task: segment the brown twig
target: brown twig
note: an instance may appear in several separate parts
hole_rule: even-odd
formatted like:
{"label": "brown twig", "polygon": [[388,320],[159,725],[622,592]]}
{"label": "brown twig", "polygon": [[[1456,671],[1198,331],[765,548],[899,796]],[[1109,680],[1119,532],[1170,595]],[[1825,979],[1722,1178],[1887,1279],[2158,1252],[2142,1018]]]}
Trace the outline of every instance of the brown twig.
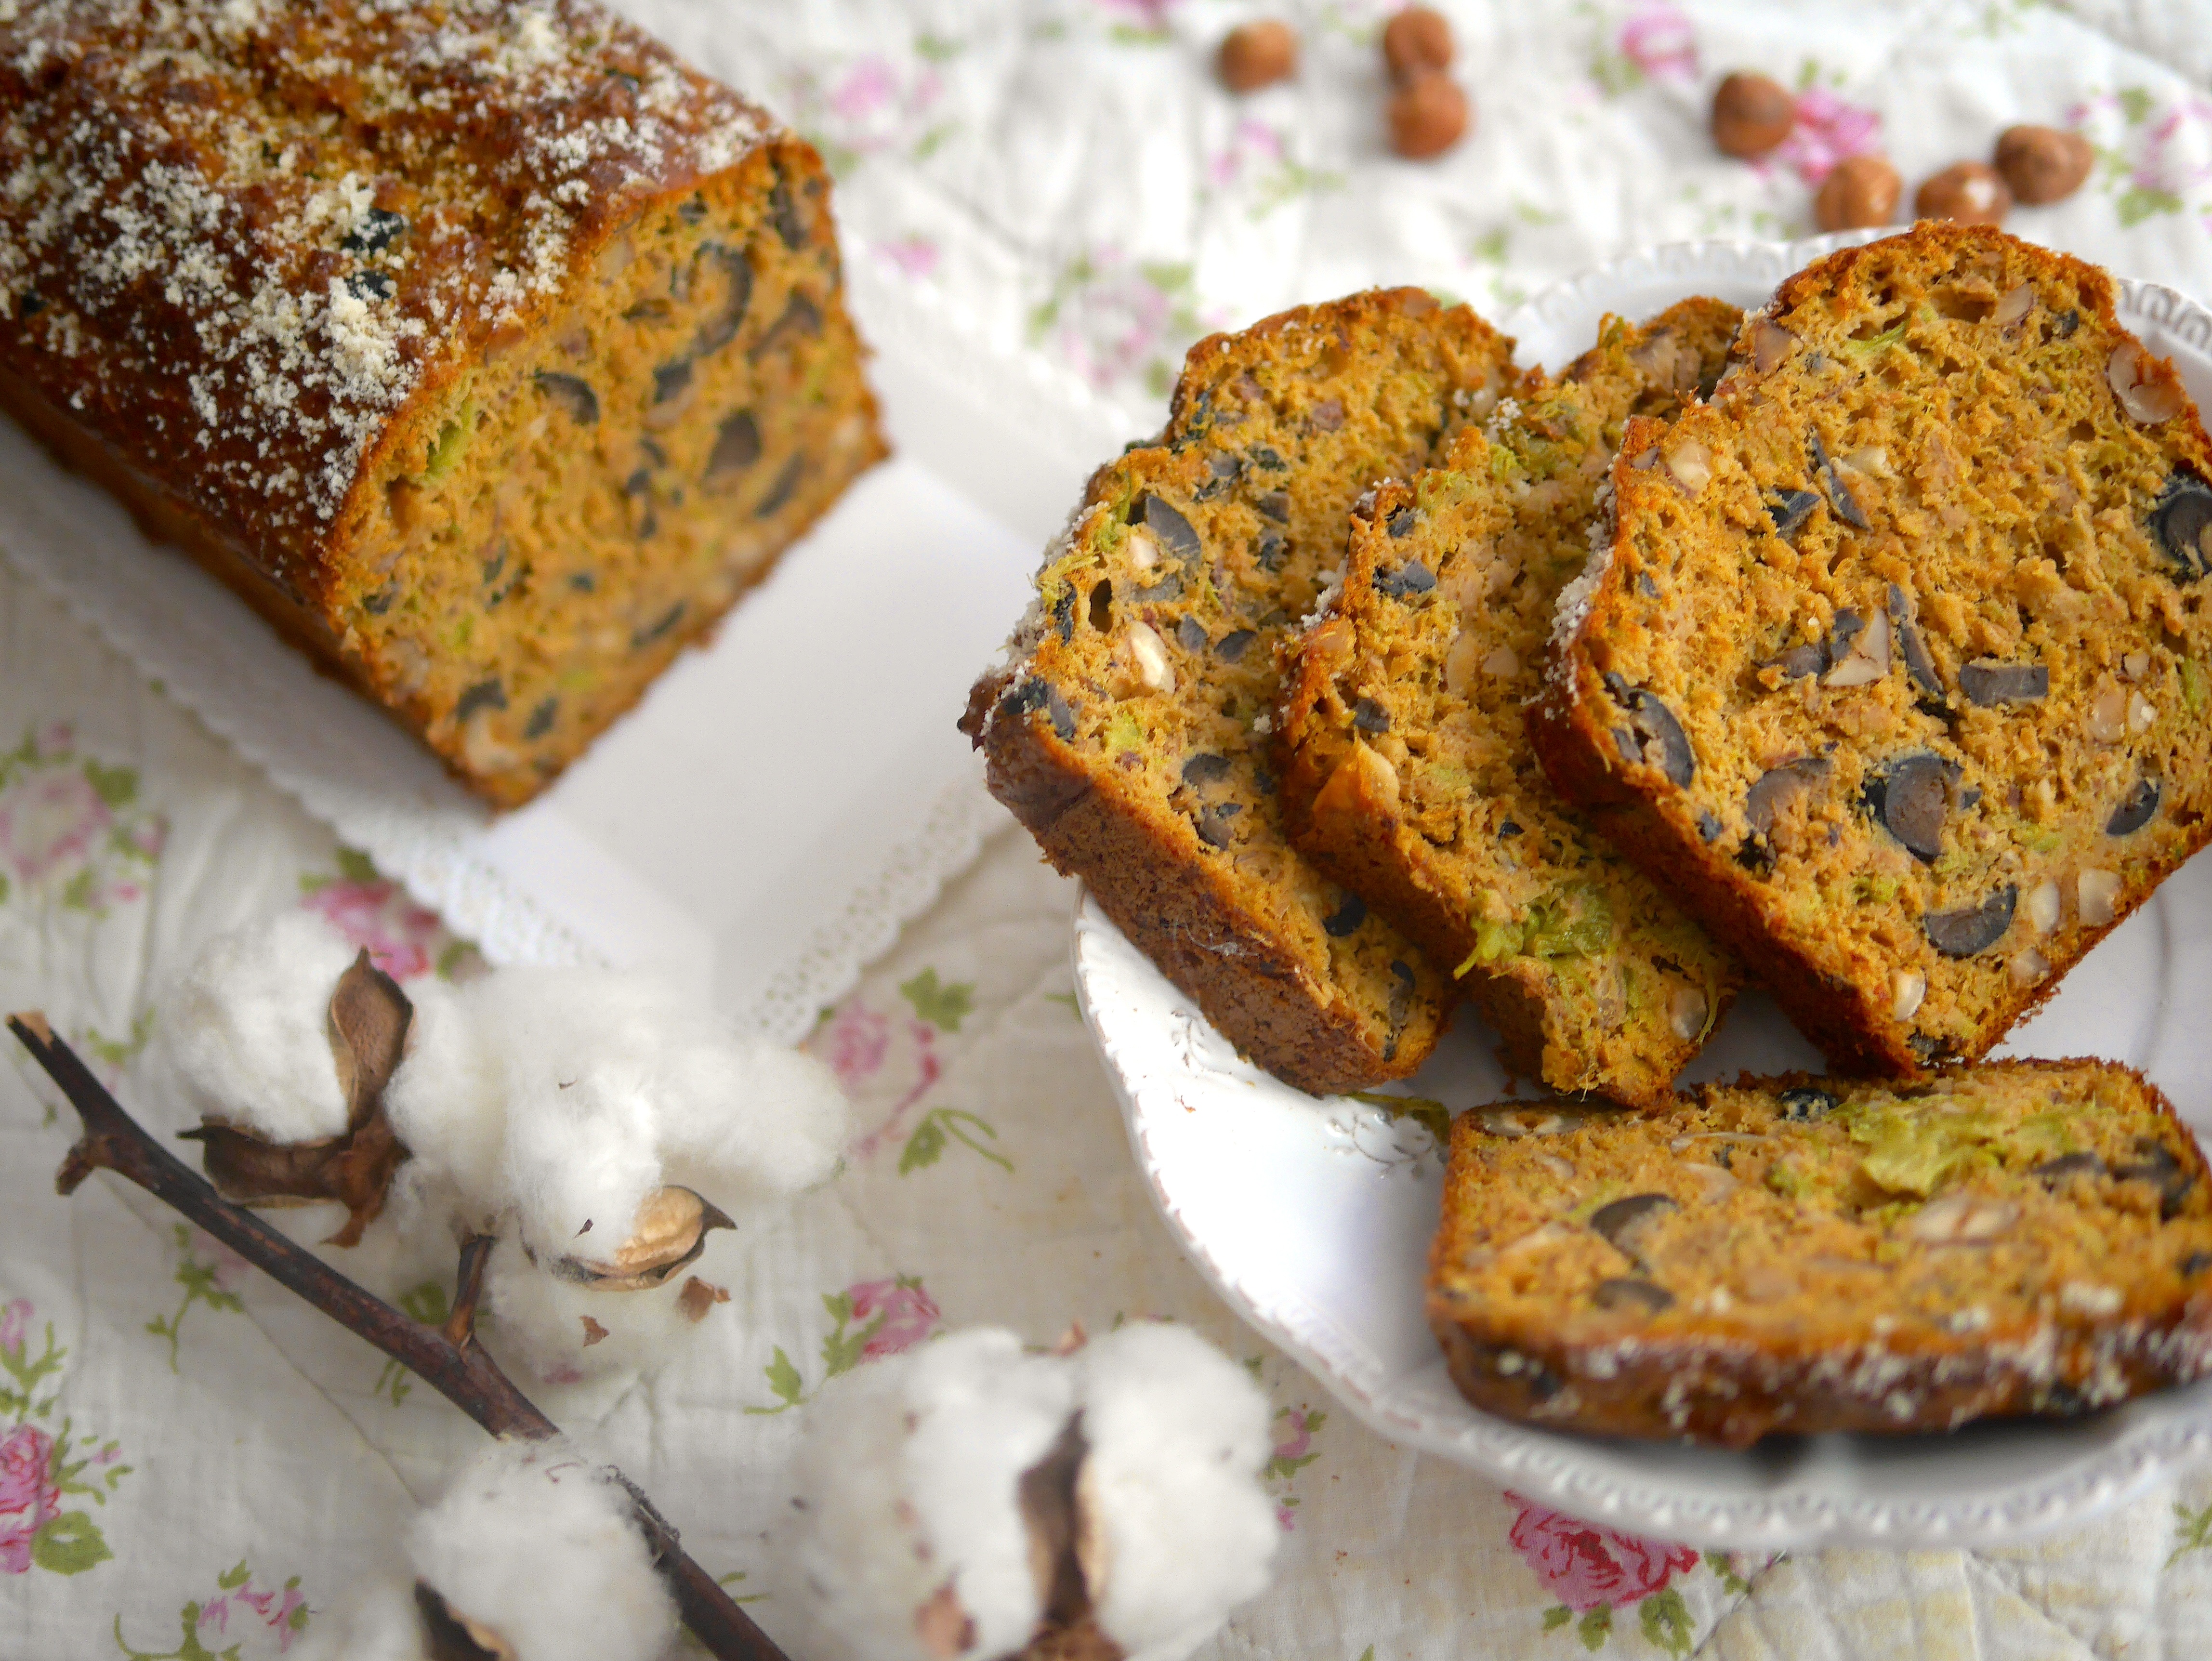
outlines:
{"label": "brown twig", "polygon": [[[95,1170],[106,1169],[141,1187],[335,1320],[415,1372],[490,1433],[542,1440],[558,1435],[557,1427],[529,1401],[471,1337],[475,1309],[491,1240],[474,1236],[463,1245],[459,1286],[452,1317],[443,1328],[415,1321],[375,1297],[245,1209],[231,1203],[158,1143],[111,1095],[40,1013],[9,1015],[7,1025],[76,1110],[84,1128],[57,1174],[57,1190],[67,1196]],[[711,1654],[726,1661],[786,1661],[786,1658],[705,1570],[681,1550],[677,1532],[634,1485],[621,1478],[635,1501],[637,1520],[675,1593],[684,1622]]]}
{"label": "brown twig", "polygon": [[484,1273],[495,1240],[491,1236],[477,1233],[470,1235],[461,1244],[454,1305],[441,1329],[447,1340],[457,1350],[467,1347],[473,1337],[474,1323]]}

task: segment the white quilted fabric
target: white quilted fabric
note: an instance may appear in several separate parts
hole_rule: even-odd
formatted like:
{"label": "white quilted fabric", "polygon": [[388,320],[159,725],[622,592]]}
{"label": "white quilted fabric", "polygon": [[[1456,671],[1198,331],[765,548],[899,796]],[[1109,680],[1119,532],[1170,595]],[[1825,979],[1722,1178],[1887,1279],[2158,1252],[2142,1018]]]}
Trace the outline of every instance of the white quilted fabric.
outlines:
{"label": "white quilted fabric", "polygon": [[[1073,366],[1142,429],[1190,340],[1293,301],[1381,280],[1428,283],[1498,312],[1547,282],[1645,241],[1808,229],[1808,174],[1852,146],[1883,143],[1911,181],[2025,119],[2080,125],[2100,149],[2099,170],[2077,199],[2014,224],[2124,271],[2212,295],[2212,6],[2201,0],[2082,0],[2070,11],[2013,0],[1905,0],[1802,9],[1721,0],[1453,3],[1478,131],[1439,164],[1401,163],[1380,147],[1375,0],[1285,4],[1309,47],[1297,82],[1237,102],[1209,79],[1212,43],[1255,9],[1222,0],[822,1],[629,0],[663,33],[796,119],[837,165],[848,247],[939,292],[1001,342]],[[1067,995],[1066,887],[1009,831],[836,1007],[812,1041],[854,1093],[860,1130],[842,1177],[773,1229],[715,1241],[699,1273],[728,1292],[678,1368],[647,1385],[549,1391],[547,1408],[624,1464],[772,1633],[783,1617],[765,1570],[798,1427],[823,1382],[957,1325],[1005,1324],[1036,1342],[1144,1314],[1176,1317],[1248,1361],[1273,1400],[1271,1488],[1285,1534],[1277,1580],[1205,1654],[1338,1661],[1455,1656],[2196,1658],[2212,1653],[2212,1475],[2163,1480],[2089,1529],[2005,1552],[1818,1553],[1769,1564],[1620,1536],[1566,1519],[1369,1435],[1226,1317],[1168,1242],[1131,1174],[1120,1124]],[[10,1047],[0,1072],[0,1652],[41,1657],[280,1655],[357,1574],[396,1565],[400,1521],[479,1437],[456,1413],[140,1196],[96,1181],[67,1203],[51,1193],[70,1121]],[[148,1047],[152,989],[219,929],[289,906],[320,910],[408,980],[465,966],[466,951],[16,576],[0,568],[0,1005],[42,1005],[157,1126],[182,1121]],[[1813,131],[1764,171],[1719,159],[1701,134],[1703,102],[1719,72],[1747,64],[1813,88]],[[451,1288],[430,1279],[409,1297],[435,1315]]]}

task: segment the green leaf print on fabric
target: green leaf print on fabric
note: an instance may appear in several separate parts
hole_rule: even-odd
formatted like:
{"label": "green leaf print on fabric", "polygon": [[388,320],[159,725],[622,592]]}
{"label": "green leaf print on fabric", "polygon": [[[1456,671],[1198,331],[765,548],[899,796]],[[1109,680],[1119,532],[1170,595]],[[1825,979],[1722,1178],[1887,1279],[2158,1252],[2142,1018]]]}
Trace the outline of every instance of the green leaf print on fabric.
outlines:
{"label": "green leaf print on fabric", "polygon": [[0,1385],[0,1414],[16,1421],[48,1416],[56,1397],[51,1393],[41,1401],[37,1398],[40,1385],[59,1371],[69,1351],[56,1344],[52,1323],[46,1322],[42,1353],[34,1358],[28,1354],[28,1327],[34,1306],[26,1299],[13,1299],[0,1306],[0,1370],[4,1370],[9,1382]]}
{"label": "green leaf print on fabric", "polygon": [[935,968],[926,968],[898,988],[920,1018],[946,1033],[957,1033],[963,1019],[974,1010],[974,986],[972,983],[941,983]]}
{"label": "green leaf print on fabric", "polygon": [[113,1556],[100,1530],[88,1515],[80,1511],[58,1514],[44,1527],[33,1539],[31,1548],[33,1560],[38,1567],[58,1574],[74,1575],[88,1570]]}
{"label": "green leaf print on fabric", "polygon": [[944,1152],[948,1140],[956,1141],[1012,1174],[1016,1168],[1012,1159],[978,1141],[974,1133],[978,1131],[995,1142],[999,1136],[995,1128],[979,1116],[963,1110],[938,1107],[924,1116],[903,1148],[896,1171],[902,1177],[937,1164]]}
{"label": "green leaf print on fabric", "polygon": [[2162,1567],[2171,1568],[2182,1556],[2194,1550],[2212,1548],[2212,1502],[2196,1511],[2177,1501],[2174,1507],[2178,1525],[2178,1543]]}
{"label": "green leaf print on fabric", "polygon": [[1642,1600],[1638,1606],[1641,1630],[1647,1641],[1671,1655],[1687,1656],[1692,1648],[1694,1624],[1679,1590],[1671,1586]]}
{"label": "green leaf print on fabric", "polygon": [[1577,1627],[1577,1633],[1585,1648],[1594,1652],[1601,1649],[1609,1638],[1612,1626],[1612,1610],[1611,1606],[1601,1604],[1584,1611]]}
{"label": "green leaf print on fabric", "polygon": [[128,1036],[110,1039],[98,1027],[88,1025],[83,1028],[79,1046],[112,1071],[119,1072],[129,1066],[144,1050],[154,1031],[155,1013],[150,1007],[134,1017]]}
{"label": "green leaf print on fabric", "polygon": [[178,1357],[182,1323],[196,1302],[218,1311],[243,1312],[242,1301],[232,1287],[242,1281],[247,1266],[243,1259],[204,1235],[212,1261],[202,1262],[194,1253],[193,1231],[188,1225],[178,1224],[173,1229],[180,1261],[173,1278],[185,1293],[173,1316],[149,1320],[144,1329],[151,1335],[167,1339],[169,1367],[173,1374],[178,1371]]}

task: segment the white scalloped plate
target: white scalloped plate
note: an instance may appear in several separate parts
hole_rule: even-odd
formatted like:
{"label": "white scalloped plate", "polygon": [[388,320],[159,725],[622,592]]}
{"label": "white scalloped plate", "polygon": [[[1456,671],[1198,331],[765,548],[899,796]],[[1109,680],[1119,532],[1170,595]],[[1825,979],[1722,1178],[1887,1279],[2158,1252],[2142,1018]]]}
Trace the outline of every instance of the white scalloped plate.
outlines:
{"label": "white scalloped plate", "polygon": [[[1195,1265],[1245,1320],[1300,1360],[1344,1404],[1383,1435],[1464,1464],[1559,1509],[1632,1531],[1714,1545],[1769,1549],[1832,1543],[1993,1545],[2077,1523],[2130,1496],[2162,1471],[2212,1460],[2212,1384],[2167,1392],[2078,1421],[1984,1426],[1946,1436],[1775,1439],[1748,1453],[1607,1440],[1534,1428],[1476,1412],[1452,1387],[1423,1317],[1420,1284],[1440,1192],[1440,1159],[1426,1132],[1360,1101],[1307,1097],[1247,1064],[1085,896],[1076,912],[1073,963],[1083,1009],[1123,1106],[1137,1162],[1164,1218]],[[2145,1069],[2201,1131],[2212,1126],[2212,1030],[2186,989],[2212,984],[2212,855],[2189,865],[2093,953],[2002,1054],[2112,1056]],[[1847,238],[1800,244],[1711,243],[1663,246],[1545,292],[1505,323],[1531,360],[1562,364],[1588,344],[1603,311],[1640,316],[1699,291],[1754,306],[1788,273]],[[2212,404],[2212,316],[2172,289],[2123,283],[2122,314],[2156,352],[2172,355],[2200,404]],[[1742,999],[1688,1076],[1820,1066],[1819,1058],[1763,996]],[[1489,1033],[1464,1013],[1436,1056],[1400,1090],[1463,1109],[1504,1094]]]}

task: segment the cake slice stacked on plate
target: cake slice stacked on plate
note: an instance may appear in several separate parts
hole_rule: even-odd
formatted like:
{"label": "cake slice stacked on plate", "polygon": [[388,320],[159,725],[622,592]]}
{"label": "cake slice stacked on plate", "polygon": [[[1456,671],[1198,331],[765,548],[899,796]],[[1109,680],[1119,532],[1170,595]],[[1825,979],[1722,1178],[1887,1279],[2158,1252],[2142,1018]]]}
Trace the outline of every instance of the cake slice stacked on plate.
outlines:
{"label": "cake slice stacked on plate", "polygon": [[2211,834],[2212,446],[2177,376],[2116,321],[2112,281],[2095,268],[1986,228],[1926,223],[1907,234],[1832,254],[1790,280],[1747,330],[1712,404],[1633,431],[1614,469],[1618,525],[1601,555],[1562,599],[1553,659],[1530,732],[1553,782],[1744,961],[1838,1067],[1907,1074],[1982,1054]]}
{"label": "cake slice stacked on plate", "polygon": [[1083,878],[1111,917],[1241,1050],[1281,1079],[1311,1092],[1353,1088],[1410,1073],[1431,1050],[1447,1014],[1450,985],[1404,936],[1305,861],[1284,837],[1269,733],[1280,686],[1275,653],[1340,569],[1351,506],[1377,479],[1426,467],[1455,432],[1522,384],[1505,340],[1464,307],[1444,308],[1423,291],[1398,289],[1294,310],[1192,349],[1163,437],[1100,468],[1066,533],[1048,553],[1031,611],[1009,648],[1009,663],[977,684],[963,727],[986,753],[990,788],[1030,829],[1056,867]]}
{"label": "cake slice stacked on plate", "polygon": [[1504,1038],[1508,1065],[1559,1090],[1597,1091],[1631,1104],[1658,1099],[1711,1029],[1737,983],[1734,964],[1546,783],[1527,739],[1522,705],[1540,687],[1543,652],[1558,593],[1586,563],[1596,500],[1630,416],[1672,417],[1718,375],[1741,313],[1716,301],[1692,299],[1639,327],[1608,317],[1595,344],[1555,384],[1532,387],[1485,425],[1462,429],[1439,467],[1377,490],[1358,505],[1343,587],[1296,646],[1281,722],[1284,813],[1296,846],[1411,934],[1468,989]]}

